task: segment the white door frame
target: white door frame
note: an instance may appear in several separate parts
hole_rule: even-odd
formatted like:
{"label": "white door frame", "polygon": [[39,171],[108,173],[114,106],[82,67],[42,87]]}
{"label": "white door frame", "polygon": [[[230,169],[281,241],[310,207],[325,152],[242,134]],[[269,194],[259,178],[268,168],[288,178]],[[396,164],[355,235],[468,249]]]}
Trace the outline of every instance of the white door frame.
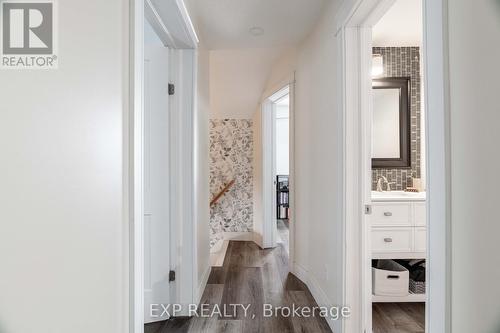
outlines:
{"label": "white door frame", "polygon": [[275,102],[281,98],[288,94],[290,99],[289,108],[289,204],[290,208],[289,251],[289,258],[290,268],[293,268],[295,229],[295,167],[294,158],[295,144],[294,140],[295,134],[295,116],[294,112],[295,108],[295,81],[292,79],[291,81],[281,85],[265,98],[262,103],[261,111],[262,126],[261,130],[262,136],[262,187],[263,227],[262,244],[259,244],[264,248],[269,248],[276,247],[277,240],[276,215],[276,195],[275,172],[276,168],[275,163],[275,132],[276,128],[275,115]]}
{"label": "white door frame", "polygon": [[[193,188],[194,171],[193,158],[194,154],[193,145],[194,127],[193,121],[196,74],[196,49],[198,41],[186,9],[182,0],[164,2],[153,0],[132,0],[130,10],[130,74],[131,110],[129,114],[130,134],[124,139],[130,143],[130,150],[127,155],[130,168],[128,196],[129,208],[129,252],[129,268],[124,279],[129,280],[129,289],[123,297],[129,299],[130,309],[129,333],[140,333],[144,332],[144,301],[143,214],[143,143],[144,139],[143,126],[144,112],[143,108],[144,98],[144,21],[146,17],[164,44],[171,48],[172,64],[170,81],[176,84],[176,93],[171,100],[171,146],[172,152],[171,179],[176,180],[171,185],[171,206],[179,209],[171,211],[171,221],[177,221],[172,224],[172,254],[171,263],[176,272],[176,294],[172,298],[172,302],[184,304],[196,303],[197,294],[197,270],[195,254],[196,250],[194,216],[195,199]],[[183,32],[176,35],[172,31]]]}
{"label": "white door frame", "polygon": [[[343,117],[344,195],[343,209],[344,259],[343,268],[344,304],[351,305],[353,317],[343,323],[343,332],[356,333],[371,330],[371,282],[369,242],[369,226],[365,220],[364,207],[370,204],[370,166],[367,158],[369,151],[371,119],[371,104],[369,99],[371,92],[371,28],[392,4],[395,0],[359,0],[354,2],[345,2],[337,17],[338,24],[336,34],[339,51],[338,65],[339,71],[339,90],[341,94],[339,105]],[[428,240],[427,253],[427,281],[426,332],[435,333],[450,332],[450,271],[449,232],[450,228],[449,191],[449,120],[447,54],[447,13],[446,0],[423,0],[424,8],[424,40],[423,51],[425,62],[424,87],[425,87],[426,123],[427,199]]]}
{"label": "white door frame", "polygon": [[145,74],[144,133],[145,137],[144,148],[144,205],[145,209],[144,226],[144,243],[145,287],[144,293],[145,305],[144,313],[145,321],[150,323],[169,319],[168,314],[161,313],[153,318],[150,313],[148,304],[160,301],[169,304],[175,293],[176,283],[164,284],[165,278],[173,268],[171,262],[172,242],[164,242],[172,237],[170,209],[171,182],[170,161],[170,115],[169,108],[171,107],[170,96],[164,93],[170,81],[170,50],[163,45],[155,43],[151,45],[145,44]]}

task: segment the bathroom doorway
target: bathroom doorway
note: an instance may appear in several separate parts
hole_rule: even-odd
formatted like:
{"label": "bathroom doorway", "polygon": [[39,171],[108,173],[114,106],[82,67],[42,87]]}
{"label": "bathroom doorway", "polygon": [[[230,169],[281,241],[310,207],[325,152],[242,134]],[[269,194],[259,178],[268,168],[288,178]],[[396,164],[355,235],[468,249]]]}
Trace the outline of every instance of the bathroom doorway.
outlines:
{"label": "bathroom doorway", "polygon": [[372,149],[369,158],[371,162],[371,214],[367,216],[369,231],[368,241],[371,245],[368,250],[372,273],[371,288],[372,328],[374,333],[390,332],[398,330],[412,333],[423,332],[425,328],[427,241],[426,197],[425,116],[423,85],[424,79],[422,50],[423,40],[422,0],[396,0],[372,27],[372,67],[371,76],[372,82],[370,116],[372,120],[370,141]]}
{"label": "bathroom doorway", "polygon": [[[347,332],[401,332],[443,331],[447,324],[446,305],[450,297],[446,288],[449,272],[446,235],[448,225],[447,212],[446,157],[443,153],[447,145],[446,132],[442,120],[448,110],[445,102],[446,73],[445,69],[442,5],[441,1],[362,1],[356,7],[346,11],[339,24],[337,34],[342,56],[339,60],[342,98],[338,106],[343,110],[344,134],[344,170],[345,268],[346,302],[352,305],[353,320],[345,324]],[[421,34],[419,42],[391,44],[413,30]],[[390,36],[377,35],[377,24],[382,23],[386,15],[393,16],[382,30],[394,34]],[[410,23],[416,18],[420,19],[413,29]],[[389,311],[397,314],[392,320],[388,319]],[[405,26],[394,27],[394,21]],[[412,4],[418,8],[409,9]]]}

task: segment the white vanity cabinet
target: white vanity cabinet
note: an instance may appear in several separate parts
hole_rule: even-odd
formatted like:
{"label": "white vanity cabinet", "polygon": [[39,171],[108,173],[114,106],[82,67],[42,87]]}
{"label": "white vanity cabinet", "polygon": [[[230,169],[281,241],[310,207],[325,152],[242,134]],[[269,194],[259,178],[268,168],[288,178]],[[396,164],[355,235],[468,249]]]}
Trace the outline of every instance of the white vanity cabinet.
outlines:
{"label": "white vanity cabinet", "polygon": [[392,193],[380,194],[374,193],[372,200],[372,213],[370,218],[371,224],[371,246],[373,259],[413,259],[426,258],[426,216],[425,193],[405,194]]}
{"label": "white vanity cabinet", "polygon": [[[369,218],[371,227],[371,249],[373,259],[426,259],[426,236],[427,232],[426,213],[426,200],[425,193],[410,193],[397,191],[389,192],[374,192],[372,194],[372,212]],[[426,302],[426,294],[414,294],[410,292],[407,296],[388,296],[372,295],[372,302]]]}

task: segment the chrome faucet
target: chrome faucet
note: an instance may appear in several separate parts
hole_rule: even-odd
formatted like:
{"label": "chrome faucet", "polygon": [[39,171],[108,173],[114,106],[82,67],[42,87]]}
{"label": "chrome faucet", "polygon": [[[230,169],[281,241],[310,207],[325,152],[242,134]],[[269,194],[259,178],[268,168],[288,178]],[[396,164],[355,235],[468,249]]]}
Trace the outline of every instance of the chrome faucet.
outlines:
{"label": "chrome faucet", "polygon": [[386,191],[391,191],[391,189],[390,184],[394,184],[395,183],[389,183],[386,177],[384,176],[380,176],[377,182],[377,191],[382,192],[383,192],[383,185],[386,184]]}

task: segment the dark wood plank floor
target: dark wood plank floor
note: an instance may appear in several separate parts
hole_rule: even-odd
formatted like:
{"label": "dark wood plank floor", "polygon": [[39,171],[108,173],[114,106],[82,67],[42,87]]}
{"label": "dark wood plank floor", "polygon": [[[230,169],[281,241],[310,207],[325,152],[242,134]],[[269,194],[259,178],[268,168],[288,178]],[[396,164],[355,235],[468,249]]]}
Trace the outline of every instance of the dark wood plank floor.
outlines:
{"label": "dark wood plank floor", "polygon": [[425,303],[373,303],[373,333],[425,333]]}
{"label": "dark wood plank floor", "polygon": [[306,285],[288,272],[288,255],[282,243],[277,248],[262,250],[252,242],[230,241],[223,267],[213,267],[201,303],[221,306],[241,303],[250,305],[248,313],[253,315],[245,317],[243,311],[237,311],[234,316],[205,318],[198,317],[186,318],[177,318],[163,322],[145,325],[145,333],[187,332],[192,333],[220,333],[224,332],[245,333],[260,332],[264,333],[305,332],[318,333],[331,331],[325,319],[318,316],[309,318],[296,318],[279,316],[263,318],[262,303],[278,306],[317,306]]}
{"label": "dark wood plank floor", "polygon": [[289,221],[287,220],[277,220],[278,240],[279,243],[283,243],[285,249],[289,254]]}

